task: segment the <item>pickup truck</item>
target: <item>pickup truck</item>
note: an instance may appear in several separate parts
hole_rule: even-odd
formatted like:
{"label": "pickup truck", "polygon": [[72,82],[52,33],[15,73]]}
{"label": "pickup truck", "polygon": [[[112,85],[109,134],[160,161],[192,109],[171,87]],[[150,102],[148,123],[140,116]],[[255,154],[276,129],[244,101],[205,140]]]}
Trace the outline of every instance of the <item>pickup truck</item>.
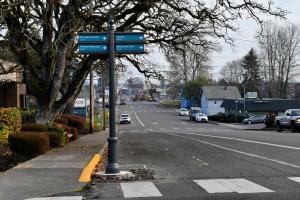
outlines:
{"label": "pickup truck", "polygon": [[284,129],[290,129],[294,132],[300,130],[300,109],[288,109],[287,111],[286,109],[284,116],[282,117],[276,117],[275,119],[275,123],[277,131],[280,132]]}

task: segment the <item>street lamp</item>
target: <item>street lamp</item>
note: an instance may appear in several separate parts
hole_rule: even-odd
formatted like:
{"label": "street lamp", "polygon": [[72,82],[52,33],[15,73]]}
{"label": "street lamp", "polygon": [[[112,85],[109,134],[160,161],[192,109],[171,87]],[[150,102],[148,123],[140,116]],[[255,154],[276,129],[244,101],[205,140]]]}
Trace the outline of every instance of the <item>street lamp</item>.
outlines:
{"label": "street lamp", "polygon": [[237,105],[238,101],[236,99],[235,104],[236,102],[236,106],[235,119],[237,125]]}

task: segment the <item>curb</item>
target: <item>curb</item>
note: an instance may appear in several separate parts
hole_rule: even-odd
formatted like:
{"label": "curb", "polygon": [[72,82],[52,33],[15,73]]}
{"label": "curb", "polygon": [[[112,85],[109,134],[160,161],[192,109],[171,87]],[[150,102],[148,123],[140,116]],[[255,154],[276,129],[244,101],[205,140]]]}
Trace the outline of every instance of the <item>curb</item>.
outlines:
{"label": "curb", "polygon": [[91,176],[95,169],[98,163],[103,159],[102,155],[104,151],[107,146],[107,144],[105,144],[102,149],[101,149],[99,153],[95,154],[93,157],[85,167],[82,172],[78,180],[78,181],[83,183],[87,183],[91,181]]}

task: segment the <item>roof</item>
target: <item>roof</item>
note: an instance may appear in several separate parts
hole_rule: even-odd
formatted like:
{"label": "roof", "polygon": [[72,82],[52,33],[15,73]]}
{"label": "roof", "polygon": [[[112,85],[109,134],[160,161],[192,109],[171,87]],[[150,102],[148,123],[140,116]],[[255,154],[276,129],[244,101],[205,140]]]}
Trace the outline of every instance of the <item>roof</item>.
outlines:
{"label": "roof", "polygon": [[15,63],[14,63],[0,59],[0,82],[11,82],[9,81],[17,82],[21,82],[22,80],[22,72],[20,70],[21,66]]}
{"label": "roof", "polygon": [[[283,112],[288,109],[300,109],[300,105],[299,101],[295,100],[283,99],[275,99],[251,100],[247,99],[246,102],[246,110],[249,112]],[[236,101],[235,99],[225,99],[221,105],[221,107],[223,107],[227,109],[232,109],[232,110],[236,109],[236,105],[237,106],[239,111],[244,109],[244,100],[239,100],[236,104],[235,100]]]}
{"label": "roof", "polygon": [[208,99],[240,99],[241,97],[241,95],[237,87],[235,86],[203,86],[202,88],[203,94],[201,95],[206,95],[204,96]]}

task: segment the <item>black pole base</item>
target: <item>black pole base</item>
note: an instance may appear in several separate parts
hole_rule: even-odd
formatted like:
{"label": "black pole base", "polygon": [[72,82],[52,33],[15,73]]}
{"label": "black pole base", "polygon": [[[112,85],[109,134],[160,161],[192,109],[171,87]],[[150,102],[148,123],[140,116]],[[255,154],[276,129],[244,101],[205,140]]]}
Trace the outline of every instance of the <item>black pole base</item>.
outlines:
{"label": "black pole base", "polygon": [[105,173],[108,174],[115,174],[120,173],[120,168],[118,163],[108,163],[106,166],[106,168]]}

